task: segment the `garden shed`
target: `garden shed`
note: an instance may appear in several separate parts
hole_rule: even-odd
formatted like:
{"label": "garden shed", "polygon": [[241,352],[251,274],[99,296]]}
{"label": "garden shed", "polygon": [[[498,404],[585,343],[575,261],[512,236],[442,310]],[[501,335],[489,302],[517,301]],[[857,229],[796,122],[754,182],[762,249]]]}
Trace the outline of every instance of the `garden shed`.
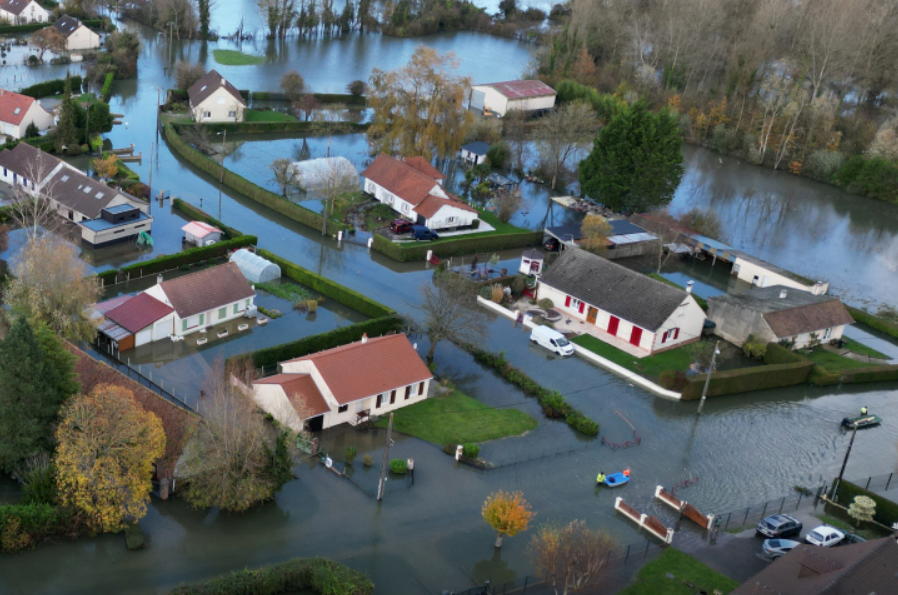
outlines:
{"label": "garden shed", "polygon": [[230,258],[230,262],[236,263],[244,277],[251,283],[256,283],[272,281],[281,277],[281,271],[279,266],[244,248],[236,251]]}
{"label": "garden shed", "polygon": [[296,162],[291,165],[294,180],[299,189],[303,191],[312,191],[325,189],[329,187],[351,189],[359,189],[359,173],[349,160],[344,157],[329,157]]}

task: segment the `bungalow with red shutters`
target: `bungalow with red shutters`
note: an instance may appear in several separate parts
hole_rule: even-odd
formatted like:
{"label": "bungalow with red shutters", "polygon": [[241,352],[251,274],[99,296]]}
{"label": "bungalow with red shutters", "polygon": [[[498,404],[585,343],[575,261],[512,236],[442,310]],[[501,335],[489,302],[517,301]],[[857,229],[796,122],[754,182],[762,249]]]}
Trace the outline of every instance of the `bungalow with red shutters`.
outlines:
{"label": "bungalow with red shutters", "polygon": [[390,206],[397,212],[419,225],[423,225],[435,230],[468,227],[479,224],[479,216],[477,211],[444,189],[442,185],[445,176],[422,157],[414,157],[401,160],[382,153],[361,173],[364,178],[364,190],[381,202]]}
{"label": "bungalow with red shutters", "polygon": [[648,355],[700,339],[706,315],[689,291],[678,289],[578,248],[572,248],[562,253],[541,278],[538,290],[538,299],[548,298],[563,315],[594,325],[598,332],[590,333],[601,339],[610,335],[626,342]]}
{"label": "bungalow with red shutters", "polygon": [[307,422],[310,430],[316,431],[344,423],[355,425],[374,416],[384,414],[426,399],[432,374],[404,333],[369,339],[365,336],[360,341],[280,363],[281,373],[254,381],[253,393],[256,404],[280,422],[299,432]]}

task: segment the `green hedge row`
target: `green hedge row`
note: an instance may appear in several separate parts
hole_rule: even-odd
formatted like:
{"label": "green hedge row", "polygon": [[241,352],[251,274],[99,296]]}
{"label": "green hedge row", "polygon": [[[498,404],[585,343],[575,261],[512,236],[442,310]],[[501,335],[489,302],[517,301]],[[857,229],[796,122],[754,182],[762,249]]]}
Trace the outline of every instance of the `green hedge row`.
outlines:
{"label": "green hedge row", "polygon": [[527,395],[535,398],[546,416],[552,418],[564,418],[568,425],[587,436],[596,436],[599,432],[599,424],[589,418],[580,411],[569,404],[560,393],[547,389],[509,363],[502,352],[497,354],[481,349],[469,344],[460,346],[473,355],[476,361],[497,371],[504,378],[524,391]]}
{"label": "green hedge row", "polygon": [[224,232],[228,239],[232,239],[243,235],[240,231],[226,225],[220,221],[210,216],[209,214],[195,206],[188,203],[179,198],[174,198],[172,202],[172,208],[177,211],[181,212],[194,220],[202,221],[216,227]]}
{"label": "green hedge row", "polygon": [[320,595],[372,595],[375,585],[366,575],[331,560],[322,558],[306,559],[295,558],[282,563],[263,567],[257,570],[246,569],[229,575],[194,584],[182,585],[170,591],[170,595],[275,595],[291,592],[311,592]]}
{"label": "green hedge row", "polygon": [[418,261],[425,260],[428,250],[433,250],[434,255],[440,258],[452,256],[534,246],[541,242],[543,235],[543,231],[523,231],[518,233],[471,237],[460,236],[456,239],[436,243],[424,242],[410,244],[398,244],[379,234],[373,234],[373,249],[399,262]]}
{"label": "green hedge row", "polygon": [[317,134],[324,134],[330,129],[340,132],[365,132],[371,124],[363,124],[352,122],[333,122],[317,123],[301,121],[275,121],[273,122],[231,122],[207,124],[208,129],[216,132],[225,130],[229,133],[238,134],[279,133],[297,134],[313,132]]}
{"label": "green hedge row", "polygon": [[[63,93],[65,88],[65,79],[52,79],[22,89],[18,93],[37,99]],[[83,79],[79,76],[71,76],[69,79],[73,93],[80,93]]]}
{"label": "green hedge row", "polygon": [[[815,366],[813,362],[794,354],[797,359],[787,363],[769,363],[773,361],[783,361],[788,357],[779,350],[786,350],[775,343],[769,343],[767,349],[768,355],[764,357],[766,365],[732,370],[714,372],[708,389],[708,397],[719,396],[796,385],[806,382]],[[686,386],[682,393],[682,400],[700,399],[707,375],[702,374],[688,378]]]}
{"label": "green hedge row", "polygon": [[[848,506],[853,502],[855,496],[863,495],[872,499],[876,502],[876,506],[874,520],[888,527],[898,522],[898,503],[878,495],[852,483],[846,480],[842,480],[839,485],[838,491],[836,495],[839,505]],[[832,486],[835,487],[835,479]]]}
{"label": "green hedge row", "polygon": [[101,94],[102,101],[108,103],[110,97],[111,89],[112,84],[114,79],[114,74],[115,73],[111,72],[106,75],[104,83],[102,87]]}
{"label": "green hedge row", "polygon": [[50,23],[27,23],[29,24],[15,25],[6,25],[0,26],[0,34],[22,34],[31,33],[50,26]]}
{"label": "green hedge row", "polygon": [[263,367],[340,346],[360,340],[363,334],[373,337],[395,332],[401,329],[402,321],[398,315],[392,314],[382,317],[354,324],[290,342],[240,355],[229,359],[240,359],[246,357],[251,357],[255,367]]}
{"label": "green hedge row", "polygon": [[[312,94],[321,104],[341,104],[357,106],[363,106],[367,104],[367,98],[364,96],[358,96],[350,94],[330,94],[314,93]],[[263,100],[286,101],[286,96],[280,92],[274,92],[254,91],[251,96],[255,100]],[[250,90],[239,90],[239,92],[245,100],[249,99]]]}
{"label": "green hedge row", "polygon": [[392,315],[395,311],[362,294],[295,264],[264,249],[260,249],[258,253],[261,257],[265,258],[278,265],[285,276],[308,287],[321,294],[353,309],[371,318],[377,318]]}
{"label": "green hedge row", "polygon": [[826,386],[830,385],[874,382],[898,380],[898,365],[886,365],[834,370],[817,365],[810,378],[811,383],[818,386]]}
{"label": "green hedge row", "polygon": [[849,312],[856,321],[866,325],[874,329],[894,337],[898,338],[898,324],[860,309],[845,305]]}
{"label": "green hedge row", "polygon": [[793,350],[774,342],[770,342],[767,346],[764,358],[764,363],[769,365],[801,363],[809,360]]}
{"label": "green hedge row", "polygon": [[[291,202],[257,185],[225,168],[223,180],[225,185],[250,199],[271,209],[293,220],[318,230],[322,228],[322,219],[321,215]],[[173,125],[169,122],[164,125],[164,136],[176,153],[202,171],[218,178],[221,166],[190,146],[182,139]],[[343,230],[347,227],[339,221],[328,220],[326,229],[328,234],[336,234],[338,230]]]}
{"label": "green hedge row", "polygon": [[75,524],[75,520],[72,514],[59,507],[44,503],[33,503],[18,505],[0,505],[0,552],[9,553],[32,548],[44,539],[62,536],[72,531]]}

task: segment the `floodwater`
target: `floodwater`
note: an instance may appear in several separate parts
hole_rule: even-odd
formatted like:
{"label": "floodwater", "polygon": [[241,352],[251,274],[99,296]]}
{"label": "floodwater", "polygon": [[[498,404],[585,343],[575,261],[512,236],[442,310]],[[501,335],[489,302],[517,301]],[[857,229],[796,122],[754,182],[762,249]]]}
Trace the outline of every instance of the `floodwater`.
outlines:
{"label": "floodwater", "polygon": [[[791,493],[793,486],[815,487],[837,473],[849,437],[838,429],[839,419],[865,405],[886,419],[881,427],[858,433],[847,476],[854,479],[895,469],[898,413],[893,384],[818,388],[803,386],[709,400],[701,417],[695,415],[697,404],[663,401],[578,358],[560,360],[528,343],[526,334],[505,319],[493,318],[484,326],[483,346],[501,352],[541,384],[559,390],[573,404],[601,423],[602,434],[614,443],[632,439],[631,422],[642,437],[641,446],[615,451],[577,435],[563,423],[544,419],[534,401],[486,370],[452,344],[440,343],[436,357],[439,374],[450,377],[460,389],[492,406],[516,407],[534,416],[540,424],[527,435],[484,444],[481,456],[503,467],[483,474],[456,465],[435,446],[399,437],[389,456],[416,458],[416,484],[391,479],[386,499],[379,505],[358,487],[314,465],[297,467],[298,480],[289,483],[274,501],[242,515],[192,510],[181,500],[153,501],[141,525],[150,535],[151,547],[139,552],[126,552],[121,535],[43,545],[34,551],[0,558],[0,595],[100,592],[161,594],[177,584],[299,556],[327,556],[369,573],[383,595],[414,595],[467,588],[472,579],[515,580],[531,573],[526,553],[528,534],[508,539],[499,556],[494,553],[492,532],[480,517],[480,504],[494,490],[522,490],[538,514],[537,523],[580,519],[614,533],[625,544],[641,541],[632,526],[612,513],[614,497],[620,494],[642,511],[658,510],[650,499],[655,487],[698,477],[701,482],[681,494],[704,512],[723,512]],[[806,275],[828,274],[838,292],[857,286],[857,300],[888,301],[894,294],[894,274],[861,263],[895,245],[895,208],[799,179],[737,163],[703,151],[689,149],[686,176],[673,208],[712,204],[721,211],[729,241],[741,248]],[[225,190],[221,202],[221,220],[259,238],[261,246],[408,314],[418,302],[418,287],[432,277],[426,263],[394,263],[356,243],[334,241]],[[172,84],[161,68],[168,48],[159,36],[146,43],[138,80],[116,83],[112,111],[125,114],[124,123],[108,135],[118,147],[134,142],[146,158],[133,168],[147,180],[150,152],[154,160],[153,185],[218,215],[218,188],[214,180],[175,158],[154,133],[155,88]],[[385,68],[396,66],[418,42],[458,48],[464,68],[493,79],[517,77],[526,66],[527,48],[509,41],[461,33],[412,41],[365,38],[386,54],[363,57]],[[359,75],[358,55],[317,70],[307,62],[293,62],[301,52],[327,52],[364,43],[350,35],[347,39],[288,40],[291,59],[270,70],[232,67],[221,72],[262,88],[275,88],[279,72],[292,65],[303,71],[314,90],[336,89]],[[344,445],[353,444],[360,451],[353,480],[369,491],[377,470],[362,468],[364,452],[380,460],[384,432],[345,429],[323,434],[323,447],[339,461]],[[179,251],[182,220],[166,205],[154,206],[156,254]],[[261,161],[288,149],[266,140],[241,145],[234,168],[249,163],[250,178],[263,185],[269,176]],[[632,468],[632,482],[617,492],[595,487],[596,473]],[[683,269],[673,273],[697,277],[707,289],[726,287],[725,272]],[[545,189],[534,187],[529,212],[552,219]],[[127,253],[127,247],[108,260],[95,254],[98,268],[117,266],[151,254]],[[769,207],[744,207],[750,189],[765,193]],[[500,253],[501,267],[516,268],[520,250]],[[501,60],[480,60],[494,43]],[[0,483],[0,497],[11,497],[9,484]],[[427,339],[414,337],[423,353]]]}

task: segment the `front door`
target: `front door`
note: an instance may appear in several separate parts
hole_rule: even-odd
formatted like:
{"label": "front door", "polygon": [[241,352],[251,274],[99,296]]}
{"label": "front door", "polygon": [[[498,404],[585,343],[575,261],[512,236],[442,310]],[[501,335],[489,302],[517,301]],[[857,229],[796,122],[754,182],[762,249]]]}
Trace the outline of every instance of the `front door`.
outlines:
{"label": "front door", "polygon": [[632,330],[629,342],[633,345],[638,346],[640,342],[642,333],[642,329],[634,326]]}
{"label": "front door", "polygon": [[609,322],[607,332],[612,335],[616,336],[619,324],[619,318],[615,317],[616,316],[611,316]]}
{"label": "front door", "polygon": [[591,324],[595,324],[597,316],[597,309],[590,306],[588,309],[587,318],[587,322]]}

